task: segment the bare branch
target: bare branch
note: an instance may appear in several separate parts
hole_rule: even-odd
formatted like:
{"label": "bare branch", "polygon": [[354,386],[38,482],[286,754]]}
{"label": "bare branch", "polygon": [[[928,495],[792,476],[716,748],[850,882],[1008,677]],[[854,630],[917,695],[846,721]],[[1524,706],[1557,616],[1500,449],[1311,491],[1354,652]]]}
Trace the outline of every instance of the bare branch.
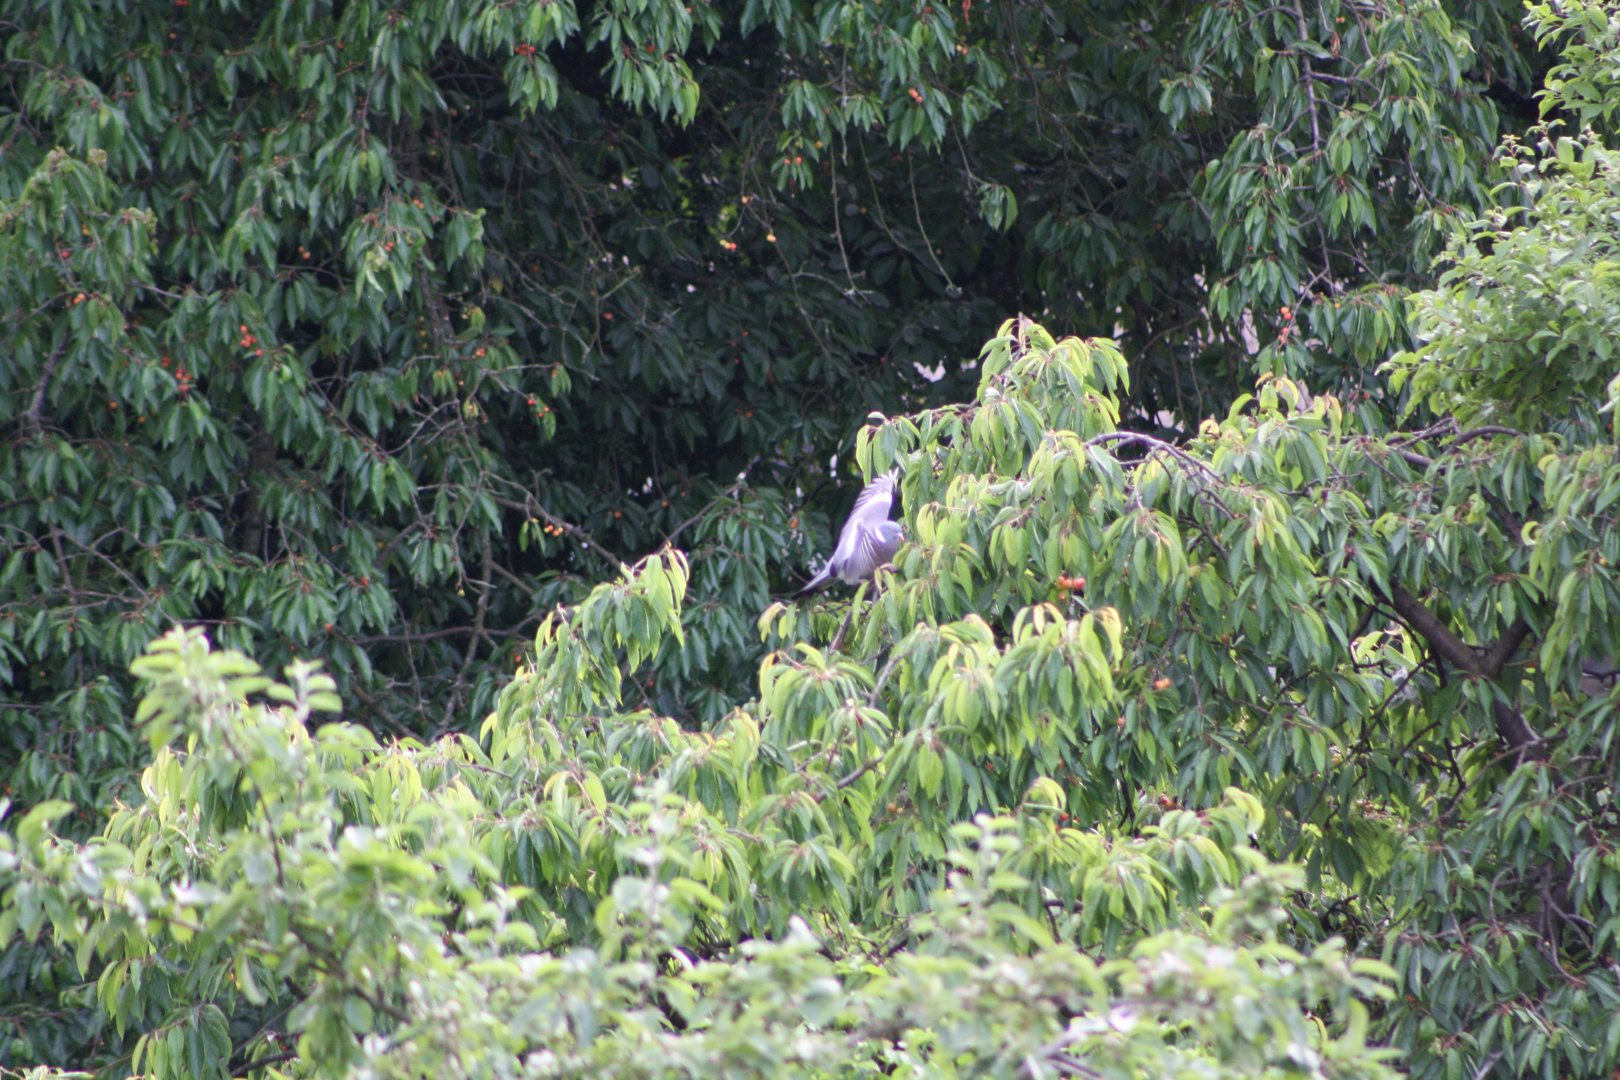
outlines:
{"label": "bare branch", "polygon": [[53,352],[44,365],[40,379],[36,386],[29,406],[24,415],[24,428],[31,431],[37,431],[41,425],[44,400],[61,360],[67,351],[63,348]]}
{"label": "bare branch", "polygon": [[1521,438],[1525,437],[1524,433],[1510,428],[1495,426],[1483,426],[1459,434],[1444,450],[1448,453],[1454,451],[1464,444],[1475,439],[1495,435],[1504,435]]}
{"label": "bare branch", "polygon": [[1132,431],[1115,431],[1096,436],[1086,442],[1086,446],[1096,446],[1111,442],[1127,442],[1141,444],[1167,453],[1181,462],[1198,469],[1210,476],[1219,479],[1220,475],[1213,468],[1170,443],[1154,437]]}
{"label": "bare branch", "polygon": [[297,1050],[283,1052],[263,1058],[241,1063],[234,1068],[231,1075],[238,1078],[245,1077],[251,1073],[280,1063],[297,1059],[299,1055]]}
{"label": "bare branch", "polygon": [[836,789],[842,790],[852,785],[862,776],[873,768],[882,763],[884,759],[881,755],[869,760],[858,768],[838,780],[835,785]]}
{"label": "bare branch", "polygon": [[[1477,677],[1493,681],[1499,677],[1506,662],[1523,641],[1529,629],[1522,619],[1516,621],[1492,649],[1483,653],[1460,639],[1421,601],[1398,584],[1391,582],[1390,599],[1398,614],[1416,631],[1452,666]],[[1547,760],[1547,752],[1538,734],[1528,723],[1520,711],[1498,696],[1493,702],[1493,715],[1498,736],[1523,760]]]}

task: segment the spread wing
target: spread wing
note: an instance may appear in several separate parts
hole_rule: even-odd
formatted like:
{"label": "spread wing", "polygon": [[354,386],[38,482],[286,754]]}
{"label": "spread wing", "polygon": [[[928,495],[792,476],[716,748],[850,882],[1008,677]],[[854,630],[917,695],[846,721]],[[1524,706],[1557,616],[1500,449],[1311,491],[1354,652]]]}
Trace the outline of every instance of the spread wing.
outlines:
{"label": "spread wing", "polygon": [[851,580],[844,568],[856,555],[863,528],[874,528],[887,520],[892,505],[893,489],[898,473],[892,471],[876,478],[864,488],[844,525],[829,563],[843,580]]}
{"label": "spread wing", "polygon": [[887,520],[892,504],[893,490],[898,477],[898,470],[892,470],[875,478],[864,488],[851,511],[850,520],[859,520],[877,523]]}
{"label": "spread wing", "polygon": [[892,505],[893,491],[898,475],[897,469],[876,478],[863,489],[841,531],[833,553],[821,569],[794,597],[800,598],[822,587],[835,576],[849,584],[869,578],[876,567],[885,563],[897,545],[891,547],[875,533],[887,520]]}
{"label": "spread wing", "polygon": [[898,549],[902,534],[899,527],[885,520],[875,524],[864,521],[851,521],[855,535],[852,553],[838,568],[838,575],[844,583],[855,584],[870,579],[878,567],[887,563]]}

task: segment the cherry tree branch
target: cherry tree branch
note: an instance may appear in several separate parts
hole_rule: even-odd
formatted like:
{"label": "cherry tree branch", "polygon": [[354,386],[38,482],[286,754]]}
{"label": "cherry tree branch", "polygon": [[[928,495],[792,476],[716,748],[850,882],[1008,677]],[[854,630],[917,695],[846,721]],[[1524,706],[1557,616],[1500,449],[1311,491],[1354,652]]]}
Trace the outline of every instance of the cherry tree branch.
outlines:
{"label": "cherry tree branch", "polygon": [[[1529,634],[1529,627],[1522,617],[1517,619],[1489,650],[1478,650],[1462,640],[1425,604],[1396,583],[1391,583],[1390,598],[1397,613],[1409,626],[1426,640],[1432,649],[1454,667],[1477,677],[1496,682],[1507,663]],[[1548,755],[1539,735],[1526,721],[1522,712],[1501,697],[1493,699],[1493,716],[1498,737],[1523,760],[1546,760]]]}

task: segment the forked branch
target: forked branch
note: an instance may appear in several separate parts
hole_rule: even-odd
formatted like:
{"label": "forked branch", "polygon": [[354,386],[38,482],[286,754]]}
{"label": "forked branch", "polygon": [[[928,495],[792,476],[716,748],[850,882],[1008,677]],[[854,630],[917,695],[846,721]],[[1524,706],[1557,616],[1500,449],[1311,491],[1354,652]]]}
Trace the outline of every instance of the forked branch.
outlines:
{"label": "forked branch", "polygon": [[[1460,639],[1429,607],[1398,584],[1391,583],[1390,599],[1398,615],[1429,644],[1430,648],[1455,668],[1493,683],[1499,679],[1508,662],[1529,634],[1529,627],[1522,617],[1516,619],[1495,644],[1486,649],[1477,649]],[[1493,716],[1498,737],[1523,760],[1546,760],[1549,754],[1539,735],[1528,723],[1519,709],[1498,692],[1493,701]]]}

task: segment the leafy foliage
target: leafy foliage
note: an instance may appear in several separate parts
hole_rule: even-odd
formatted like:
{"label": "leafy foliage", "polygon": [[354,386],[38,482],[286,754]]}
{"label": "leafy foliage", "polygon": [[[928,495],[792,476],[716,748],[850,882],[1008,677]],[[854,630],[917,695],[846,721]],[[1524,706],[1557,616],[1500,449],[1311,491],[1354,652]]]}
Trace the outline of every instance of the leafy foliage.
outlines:
{"label": "leafy foliage", "polygon": [[[1583,429],[1574,437],[1589,442],[1611,391],[1613,342],[1619,308],[1615,302],[1616,234],[1611,220],[1616,209],[1617,171],[1615,155],[1598,132],[1586,126],[1573,135],[1559,134],[1559,119],[1535,127],[1526,140],[1506,139],[1499,153],[1507,205],[1468,226],[1467,241],[1454,247],[1439,289],[1417,297],[1422,349],[1395,357],[1396,388],[1410,376],[1414,398],[1466,424],[1536,426],[1550,421]],[[1537,32],[1543,39],[1574,35],[1564,62],[1550,72],[1542,111],[1581,122],[1608,121],[1620,99],[1609,73],[1619,39],[1604,8],[1582,4],[1556,15],[1552,8],[1536,8]]]}
{"label": "leafy foliage", "polygon": [[[0,859],[11,1059],[176,1077],[577,1074],[1388,1075],[1390,1051],[1416,1077],[1601,1075],[1620,1067],[1615,671],[1620,642],[1611,302],[1613,27],[1598,5],[1533,9],[1531,32],[1567,48],[1543,99],[1550,122],[1504,143],[1503,212],[1488,210],[1479,154],[1498,127],[1465,62],[1525,71],[1492,7],[1176,8],[1144,26],[1138,11],[836,8],[574,8],[536,8],[156,12],[132,8],[134,49],[77,24],[16,76],[0,250],[8,339],[3,595],[17,815]],[[826,527],[832,450],[868,475],[899,468],[909,543],[855,598],[802,606],[769,602]],[[974,360],[920,374],[1012,296],[1107,336],[1056,340],[1028,318],[1008,320]],[[1450,219],[1463,220],[1408,337],[1398,302]],[[170,620],[204,625],[135,658],[141,701],[113,671]],[[19,42],[43,42],[53,9],[8,10]],[[348,696],[366,726],[309,724]],[[1194,423],[1253,369],[1256,389]],[[286,686],[260,676],[247,651],[286,667]],[[849,443],[843,418],[880,409]]]}
{"label": "leafy foliage", "polygon": [[[897,1066],[912,1075],[951,1075],[966,1060],[987,1076],[1052,1075],[1093,1067],[1118,1076],[1188,1069],[1244,1077],[1273,1066],[1324,1076],[1386,1076],[1364,1041],[1368,1014],[1354,996],[1383,993],[1376,963],[1346,960],[1337,941],[1303,956],[1276,939],[1283,898],[1302,883],[1297,870],[1268,865],[1245,841],[1265,811],[1239,792],[1203,818],[1177,811],[1161,834],[1138,840],[1067,829],[1060,843],[1076,877],[1105,870],[1166,889],[1159,903],[1095,912],[1120,958],[1101,962],[1054,936],[1028,906],[1041,895],[1016,869],[1030,841],[1054,847],[1045,817],[978,819],[950,827],[929,909],[902,932],[915,945],[878,968],[876,945],[837,907],[778,907],[803,889],[783,860],[798,817],[761,801],[726,817],[672,791],[673,772],[626,801],[604,799],[602,781],[532,747],[520,758],[486,756],[466,738],[383,749],[362,728],[329,724],[309,734],[311,713],[338,707],[330,679],[295,665],[289,685],[273,684],[238,654],[211,652],[199,633],[173,633],[136,665],[151,684],[140,710],[156,757],[143,776],[144,802],[113,815],[103,837],[82,848],[56,841],[48,826],[66,807],[42,803],[18,822],[0,861],[11,882],[0,932],[32,935],[48,922],[84,963],[105,956],[95,996],[120,1032],[138,1028],[129,1068],[159,1077],[200,1077],[269,1069],[382,1076],[501,1076],[520,1069],[551,1075],[841,1074]],[[678,607],[665,564],[651,563],[591,599],[620,611]],[[779,923],[778,934],[721,947],[727,922],[761,913]],[[738,781],[769,761],[758,738],[718,756]],[[596,904],[578,926],[549,909],[551,898],[588,890]],[[1298,1007],[1326,999],[1350,1026],[1333,1040]],[[245,1041],[230,1038],[244,1017],[269,1020]],[[662,631],[655,622],[626,640],[646,645]],[[746,899],[757,882],[768,913]],[[723,857],[709,842],[730,832]]]}
{"label": "leafy foliage", "polygon": [[[1382,435],[1376,411],[1352,412],[1279,377],[1181,449],[1114,426],[1125,361],[1108,341],[1057,340],[1017,320],[983,350],[978,399],[871,426],[859,444],[869,471],[900,464],[913,537],[869,599],[766,610],[759,696],[704,732],[622,703],[678,635],[688,561],[674,550],[650,558],[547,622],[480,734],[384,747],[353,726],[306,732],[309,710],[338,707],[331,680],[299,665],[280,688],[244,660],[177,631],[136,669],[152,683],[138,713],[155,754],[135,803],[84,846],[55,839],[47,826],[67,804],[36,806],[15,827],[3,928],[30,937],[48,924],[94,979],[98,1004],[145,1068],[166,1079],[266,1067],[372,1073],[551,1071],[840,1071],[894,1060],[913,1070],[1105,1072],[1178,1067],[1378,1075],[1368,1036],[1392,1039],[1419,1075],[1460,1069],[1551,1074],[1610,1068],[1611,948],[1620,876],[1603,836],[1615,709],[1584,694],[1564,642],[1598,643],[1613,619],[1583,617],[1565,581],[1606,587],[1606,569],[1567,571],[1493,517],[1558,505],[1566,462],[1594,460],[1545,436]],[[1375,972],[1396,980],[1396,998],[1366,1013],[1345,994],[1377,995]],[[1332,1028],[1300,1026],[1323,993],[1338,1003]],[[1392,968],[1350,966],[1343,933]],[[1583,541],[1573,524],[1547,522],[1569,546]]]}
{"label": "leafy foliage", "polygon": [[1482,201],[1481,170],[1501,124],[1491,99],[1529,86],[1525,47],[1496,4],[1318,4],[1307,16],[1256,3],[1026,6],[711,4],[304,4],[281,11],[203,0],[131,0],[113,33],[94,4],[10,2],[1,8],[9,57],[0,96],[0,311],[5,312],[0,505],[9,557],[0,573],[0,675],[24,707],[6,711],[18,795],[94,801],[101,768],[131,763],[122,745],[61,770],[66,743],[122,727],[125,665],[173,620],[209,625],[216,640],[279,665],[318,656],[377,730],[432,735],[485,710],[542,613],[668,541],[692,552],[689,646],[657,673],[655,704],[688,723],[715,722],[752,679],[751,618],[811,555],[839,504],[828,459],[850,451],[853,419],[961,399],[978,377],[961,361],[1009,310],[1040,310],[1084,332],[1118,335],[1138,376],[1123,408],[1136,426],[1189,428],[1248,383],[1250,365],[1349,379],[1403,336],[1398,285],[1422,280],[1440,221]]}

